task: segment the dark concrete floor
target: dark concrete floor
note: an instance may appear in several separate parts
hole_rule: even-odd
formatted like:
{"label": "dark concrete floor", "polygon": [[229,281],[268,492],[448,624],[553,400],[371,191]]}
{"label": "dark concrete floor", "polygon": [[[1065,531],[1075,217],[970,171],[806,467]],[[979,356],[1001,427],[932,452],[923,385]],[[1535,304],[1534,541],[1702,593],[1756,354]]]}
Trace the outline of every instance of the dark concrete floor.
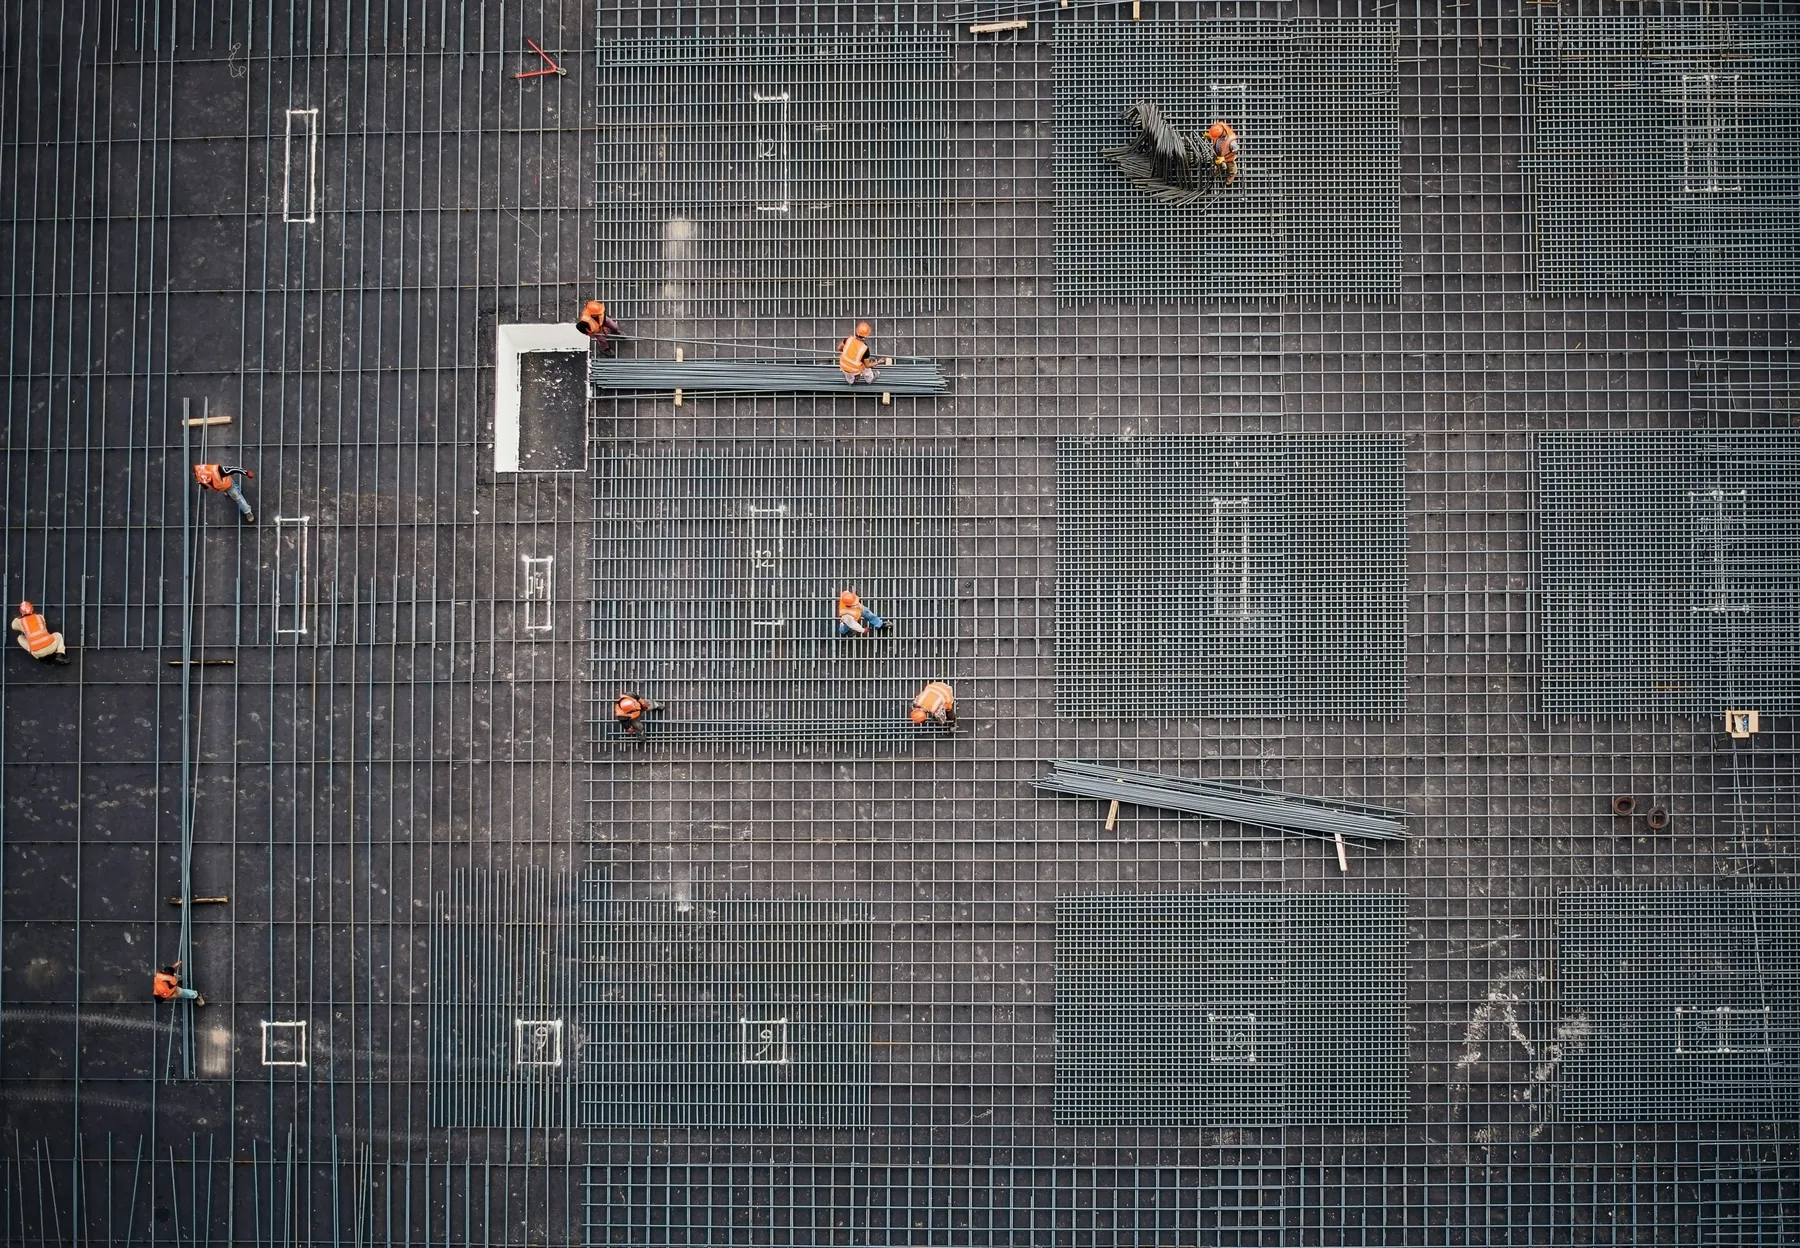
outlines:
{"label": "dark concrete floor", "polygon": [[[564,321],[598,282],[642,355],[729,341],[811,349],[843,333],[837,319],[772,319],[699,281],[674,293],[622,266],[595,198],[597,36],[794,28],[777,6],[607,11],[547,0],[519,9],[444,5],[31,9],[0,24],[9,380],[0,556],[7,592],[37,600],[76,651],[71,667],[38,666],[12,648],[0,670],[4,909],[0,917],[0,1221],[6,1242],[805,1244],[1787,1243],[1800,1223],[1800,1145],[1791,1122],[1563,1123],[1554,1106],[1557,1063],[1581,1038],[1558,1011],[1551,897],[1572,888],[1772,885],[1792,877],[1783,800],[1754,835],[1733,819],[1733,762],[1792,759],[1791,722],[1734,748],[1710,718],[1542,716],[1537,705],[1536,431],[1788,425],[1793,317],[1784,298],[1536,295],[1531,195],[1516,155],[1530,118],[1521,6],[1502,0],[1398,13],[1400,295],[1073,307],[1055,301],[1054,23],[950,42],[947,244],[935,300],[877,319],[881,345],[945,363],[951,397],[892,404],[721,397],[603,402],[587,412],[592,462],[812,441],[868,457],[912,445],[954,452],[957,738],[893,746],[594,748],[590,595],[607,574],[588,476],[492,472],[494,324]],[[1409,552],[1404,711],[1392,719],[1069,720],[1056,715],[1057,438],[1241,432],[1403,434]],[[1403,1127],[1076,1128],[1055,1125],[1054,906],[1059,895],[1283,890],[1403,892],[1408,896],[1410,1103]],[[458,871],[560,880],[541,923],[576,922],[595,877],[614,900],[704,909],[710,901],[834,899],[867,914],[872,1051],[867,1127],[581,1127],[582,977],[568,973],[526,1004],[500,974],[449,990],[434,952]],[[1096,803],[1039,798],[1029,783],[1054,756],[1139,762],[1406,809],[1412,840],[1352,853],[1348,875],[1319,843],[1129,809],[1110,832]],[[445,1003],[565,1010],[575,1102],[508,1099],[505,1125],[436,1126],[430,1111]],[[279,212],[289,109],[322,114],[317,220],[286,225]],[[186,465],[205,457],[255,468],[256,528],[190,485]],[[504,908],[454,919],[497,966],[543,956],[504,934],[528,920]],[[1351,15],[1324,3],[1148,6],[1156,19]],[[525,633],[521,560],[555,557],[550,633]],[[148,998],[150,969],[180,955],[209,1005],[172,1012]],[[307,1067],[263,1065],[263,1022],[307,1021]],[[1610,813],[1621,792],[1666,804],[1674,821],[1660,833]],[[501,1041],[467,1077],[471,1096],[517,1080]],[[528,36],[570,71],[518,82]],[[190,842],[192,891],[230,904],[173,908]],[[802,15],[805,32],[856,20],[850,7]]]}

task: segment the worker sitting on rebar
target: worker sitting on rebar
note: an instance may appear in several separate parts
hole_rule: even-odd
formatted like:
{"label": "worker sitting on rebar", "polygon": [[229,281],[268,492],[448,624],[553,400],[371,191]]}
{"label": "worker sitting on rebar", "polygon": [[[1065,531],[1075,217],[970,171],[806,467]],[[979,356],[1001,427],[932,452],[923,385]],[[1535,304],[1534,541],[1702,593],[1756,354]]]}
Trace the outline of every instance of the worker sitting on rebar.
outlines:
{"label": "worker sitting on rebar", "polygon": [[197,484],[228,495],[236,505],[246,523],[255,524],[256,518],[252,508],[236,480],[238,474],[253,480],[255,473],[243,467],[214,464],[194,464],[193,469],[194,478]]}
{"label": "worker sitting on rebar", "polygon": [[1222,120],[1213,122],[1205,134],[1213,146],[1214,166],[1223,172],[1228,185],[1235,182],[1237,174],[1237,162],[1239,151],[1239,142],[1234,128]]}
{"label": "worker sitting on rebar", "polygon": [[166,1001],[191,1000],[198,1006],[204,1006],[207,1002],[196,990],[181,986],[178,969],[184,964],[178,960],[172,964],[164,967],[153,976],[153,994],[157,999]]}
{"label": "worker sitting on rebar", "polygon": [[914,724],[923,725],[930,723],[940,727],[954,729],[957,723],[952,688],[948,683],[934,680],[925,685],[913,701],[909,717]]}
{"label": "worker sitting on rebar", "polygon": [[619,696],[615,703],[614,709],[615,721],[622,732],[628,735],[636,735],[639,729],[640,722],[645,714],[664,710],[664,704],[647,699],[636,693],[627,693]]}
{"label": "worker sitting on rebar", "polygon": [[858,322],[854,332],[840,344],[838,364],[848,383],[853,384],[858,381],[873,382],[878,378],[874,365],[892,365],[892,359],[871,359],[869,346],[866,340],[872,333],[872,327],[866,322]]}
{"label": "worker sitting on rebar", "polygon": [[11,623],[12,630],[19,633],[18,644],[36,659],[65,665],[69,663],[62,633],[49,631],[44,617],[36,612],[30,600],[19,603],[18,615]]}
{"label": "worker sitting on rebar", "polygon": [[864,603],[856,592],[849,590],[839,592],[837,607],[837,632],[839,636],[851,634],[866,635],[886,629],[889,623]]}
{"label": "worker sitting on rebar", "polygon": [[577,329],[596,343],[602,354],[614,354],[617,345],[610,342],[610,335],[620,335],[620,325],[609,316],[605,304],[598,300],[588,300],[575,324]]}

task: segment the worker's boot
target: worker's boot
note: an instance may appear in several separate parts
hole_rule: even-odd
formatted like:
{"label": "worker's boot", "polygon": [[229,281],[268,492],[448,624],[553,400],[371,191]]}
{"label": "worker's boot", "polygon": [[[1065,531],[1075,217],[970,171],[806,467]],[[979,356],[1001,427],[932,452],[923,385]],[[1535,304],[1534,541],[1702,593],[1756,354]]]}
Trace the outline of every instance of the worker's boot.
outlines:
{"label": "worker's boot", "polygon": [[197,996],[194,1000],[194,1005],[203,1007],[207,1004],[205,998],[202,996]]}
{"label": "worker's boot", "polygon": [[66,666],[70,664],[71,660],[66,652],[50,656],[50,661],[58,665]]}

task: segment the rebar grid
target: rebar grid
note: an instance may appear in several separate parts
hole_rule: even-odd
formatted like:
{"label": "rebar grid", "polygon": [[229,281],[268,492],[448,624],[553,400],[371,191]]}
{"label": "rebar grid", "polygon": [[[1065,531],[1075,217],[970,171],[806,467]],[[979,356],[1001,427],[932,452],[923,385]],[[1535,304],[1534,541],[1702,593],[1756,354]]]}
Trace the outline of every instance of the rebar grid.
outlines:
{"label": "rebar grid", "polygon": [[1544,433],[1540,448],[1544,708],[1552,713],[1719,712],[1740,706],[1789,713],[1800,699],[1800,557],[1795,554],[1800,528],[1800,440],[1790,430],[1734,432]]}
{"label": "rebar grid", "polygon": [[1703,14],[1555,15],[1531,25],[1525,74],[1533,102],[1531,143],[1521,162],[1533,188],[1537,216],[1539,288],[1545,292],[1666,291],[1694,294],[1787,291],[1800,273],[1800,234],[1797,230],[1794,151],[1800,125],[1800,22],[1726,7]]}
{"label": "rebar grid", "polygon": [[1057,706],[1062,715],[1101,718],[1176,718],[1203,715],[1394,713],[1400,710],[1404,667],[1405,515],[1401,440],[1397,438],[1245,435],[1228,437],[1063,438],[1057,445]]}
{"label": "rebar grid", "polygon": [[[1288,22],[1139,23],[1065,22],[1056,25],[1056,290],[1067,302],[1241,299],[1278,295],[1381,295],[1399,291],[1399,129],[1394,26],[1391,22]],[[1134,188],[1100,153],[1128,142],[1135,131],[1125,112],[1141,100],[1157,105],[1179,131],[1200,140],[1214,120],[1233,125],[1243,146],[1238,179],[1198,204],[1167,205]]]}
{"label": "rebar grid", "polygon": [[[944,296],[913,318],[876,306],[878,350],[940,359],[955,374],[948,404],[636,400],[595,406],[595,440],[809,439],[876,456],[895,438],[956,452],[960,736],[925,753],[643,752],[573,789],[587,746],[590,498],[566,479],[487,477],[490,320],[557,321],[598,293],[628,322],[627,355],[824,353],[847,326],[623,299],[594,285],[593,47],[598,35],[746,40],[923,28],[951,10],[791,6],[493,9],[434,5],[197,6],[136,9],[24,8],[0,22],[0,194],[9,312],[4,569],[79,649],[71,670],[0,664],[0,801],[6,810],[0,1212],[7,1242],[972,1244],[1791,1243],[1800,1155],[1792,1122],[1548,1122],[1530,1098],[1559,1074],[1549,999],[1557,890],[1791,881],[1781,857],[1747,872],[1717,717],[1540,715],[1536,431],[1785,427],[1787,296],[1539,295],[1531,200],[1517,162],[1529,125],[1521,51],[1545,5],[1145,4],[1153,21],[1394,20],[1400,93],[1399,297],[1062,308],[1055,302],[1054,23],[1129,20],[1129,7],[992,5],[1033,25],[996,37],[951,30]],[[593,1150],[559,1130],[429,1128],[430,904],[458,867],[578,869],[595,856],[628,901],[828,901],[869,907],[873,1127],[615,1129]],[[1405,434],[1407,673],[1399,717],[1070,722],[1054,714],[1056,437],[1126,434]],[[1408,1113],[1403,1126],[1058,1128],[1054,1123],[1056,896],[1406,892]],[[195,649],[239,664],[191,671],[196,819],[180,836],[180,673],[138,645],[180,645],[179,403],[181,396],[238,422],[192,432],[215,452],[255,447],[264,514],[334,516],[317,537],[315,602],[337,614],[321,644],[224,631],[239,611],[287,619],[261,540],[205,512]],[[1100,758],[1408,809],[1414,843],[1352,854],[1347,879],[1326,847],[1139,812],[1031,795],[1048,757]],[[193,911],[196,1080],[170,1083],[167,1019],[143,999],[146,964],[172,944],[181,843],[191,843],[197,895],[227,879],[232,905]],[[313,225],[270,223],[287,110],[320,107],[323,173]],[[286,1005],[312,1022],[307,1070],[260,1066],[260,1023]],[[553,638],[523,633],[537,601],[521,560],[555,554]],[[1560,3],[1556,16],[1704,16],[1718,5]],[[1672,812],[1667,829],[1610,813],[1618,794]],[[521,82],[529,36],[571,71]],[[1727,6],[1733,16],[1782,18],[1770,3]]]}
{"label": "rebar grid", "polygon": [[1406,904],[1402,895],[1361,893],[1334,896],[1295,893],[1064,898],[1057,904],[1056,1121],[1065,1126],[1157,1126],[1347,1124],[1363,1127],[1404,1122],[1407,1085],[1404,1012]]}
{"label": "rebar grid", "polygon": [[619,299],[641,308],[676,285],[685,304],[705,316],[861,316],[876,305],[891,313],[926,311],[942,287],[948,40],[933,33],[838,30],[805,38],[602,40],[597,78],[599,123],[600,283]]}

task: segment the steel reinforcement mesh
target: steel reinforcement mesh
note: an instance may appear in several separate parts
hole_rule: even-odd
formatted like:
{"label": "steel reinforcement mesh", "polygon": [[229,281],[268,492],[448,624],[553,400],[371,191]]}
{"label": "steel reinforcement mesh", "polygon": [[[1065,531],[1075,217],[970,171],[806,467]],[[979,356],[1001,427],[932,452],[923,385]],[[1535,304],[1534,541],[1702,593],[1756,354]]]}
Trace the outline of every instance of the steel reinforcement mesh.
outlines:
{"label": "steel reinforcement mesh", "polygon": [[1589,1122],[1658,1122],[1793,1119],[1800,1110],[1800,890],[1678,889],[1661,888],[1566,892],[1557,898],[1555,1041],[1560,1068],[1555,1088],[1556,1107],[1566,1120]]}
{"label": "steel reinforcement mesh", "polygon": [[1057,711],[1073,717],[1137,718],[1315,713],[1397,714],[1402,706],[1405,647],[1406,504],[1402,440],[1398,437],[1243,435],[1207,437],[1063,438],[1057,444]]}
{"label": "steel reinforcement mesh", "polygon": [[1800,190],[1796,186],[1796,145],[1800,140],[1800,20],[1754,12],[1756,5],[1722,5],[1705,12],[1553,13],[1530,25],[1524,74],[1532,103],[1530,141],[1520,160],[1532,187],[1538,243],[1539,288],[1546,293],[1655,292],[1788,292],[1800,278]]}
{"label": "steel reinforcement mesh", "polygon": [[[1399,123],[1395,25],[1382,21],[1197,22],[1063,22],[1056,25],[1056,291],[1067,302],[1251,298],[1261,295],[1372,295],[1399,291]],[[1215,119],[1232,124],[1242,145],[1238,180],[1199,204],[1165,205],[1133,186],[1101,152],[1128,144],[1137,132],[1124,113],[1142,100],[1157,105],[1181,133],[1200,138]]]}
{"label": "steel reinforcement mesh", "polygon": [[[1056,29],[1129,23],[1131,6],[652,4],[183,0],[148,7],[103,1],[0,13],[0,259],[7,312],[0,572],[68,638],[71,665],[0,662],[0,1240],[21,1245],[387,1243],[1132,1248],[1142,1245],[1788,1245],[1800,1238],[1800,1133],[1792,1116],[1575,1122],[1562,1117],[1555,895],[1609,889],[1793,889],[1783,788],[1793,717],[1765,709],[1753,738],[1725,738],[1720,709],[1543,713],[1540,434],[1791,429],[1793,296],[1722,284],[1763,261],[1733,226],[1713,290],[1544,292],[1526,148],[1533,129],[1529,45],[1541,23],[1580,19],[1791,20],[1786,3],[1145,0],[1145,22],[1393,22],[1398,124],[1398,292],[1068,305],[1057,296]],[[597,295],[627,324],[623,357],[824,360],[858,315],[877,322],[877,351],[940,361],[950,385],[942,399],[625,398],[590,407],[594,457],[803,442],[848,460],[949,455],[959,734],[927,744],[673,742],[593,752],[594,487],[583,475],[493,471],[494,323],[560,323]],[[457,871],[530,871],[603,884],[612,906],[840,905],[867,919],[868,1114],[851,1125],[493,1125],[434,1127],[433,1090],[504,1105],[513,1075],[435,1076],[433,934]],[[1403,439],[1405,657],[1398,713],[1069,719],[1056,712],[1058,440],[1226,434]],[[1058,898],[1405,894],[1405,1120],[1386,1124],[1060,1126],[1055,1119]],[[771,271],[761,244],[701,272],[660,220],[628,288],[611,187],[633,178],[595,165],[629,111],[600,92],[603,40],[791,47],[924,34],[945,49],[942,271],[931,299],[888,297],[921,279],[871,259],[855,305],[690,297]],[[1030,785],[1054,758],[1092,759],[1406,810],[1411,841],[1350,851],[1143,808],[1039,796]],[[187,475],[192,461],[246,462],[260,525],[247,529]],[[151,1002],[147,968],[179,956],[205,1008]],[[511,933],[467,932],[497,964]],[[1017,16],[1026,28],[971,34],[969,23]],[[525,1053],[549,1054],[554,1032],[529,1029]],[[1619,224],[1597,185],[1593,228]],[[588,1042],[564,1020],[565,1063]],[[1358,196],[1343,219],[1385,219]],[[1285,188],[1300,140],[1282,135]]]}
{"label": "steel reinforcement mesh", "polygon": [[1736,707],[1788,713],[1800,706],[1800,547],[1800,438],[1788,430],[1746,432],[1546,432],[1539,440],[1544,709],[1552,713],[1719,712]]}
{"label": "steel reinforcement mesh", "polygon": [[1405,1121],[1407,1091],[1405,1018],[1406,898],[1396,894],[1313,895],[1288,893],[1064,898],[1058,902],[1056,940],[1056,1122],[1066,1126],[1252,1126],[1298,1124],[1389,1124]]}
{"label": "steel reinforcement mesh", "polygon": [[678,283],[697,306],[737,314],[859,316],[876,305],[889,313],[929,308],[942,289],[945,249],[949,42],[941,33],[840,30],[756,38],[604,39],[595,80],[599,139],[600,280],[612,297],[642,308],[659,288]]}
{"label": "steel reinforcement mesh", "polygon": [[[918,738],[906,712],[924,682],[947,675],[958,645],[954,454],[930,451],[845,451],[825,442],[691,442],[671,446],[612,446],[596,457],[593,603],[594,735],[603,750],[666,742],[752,743]],[[842,590],[856,591],[884,628],[866,635],[840,634],[836,607]],[[612,716],[614,700],[630,692],[664,704],[627,735]]]}

